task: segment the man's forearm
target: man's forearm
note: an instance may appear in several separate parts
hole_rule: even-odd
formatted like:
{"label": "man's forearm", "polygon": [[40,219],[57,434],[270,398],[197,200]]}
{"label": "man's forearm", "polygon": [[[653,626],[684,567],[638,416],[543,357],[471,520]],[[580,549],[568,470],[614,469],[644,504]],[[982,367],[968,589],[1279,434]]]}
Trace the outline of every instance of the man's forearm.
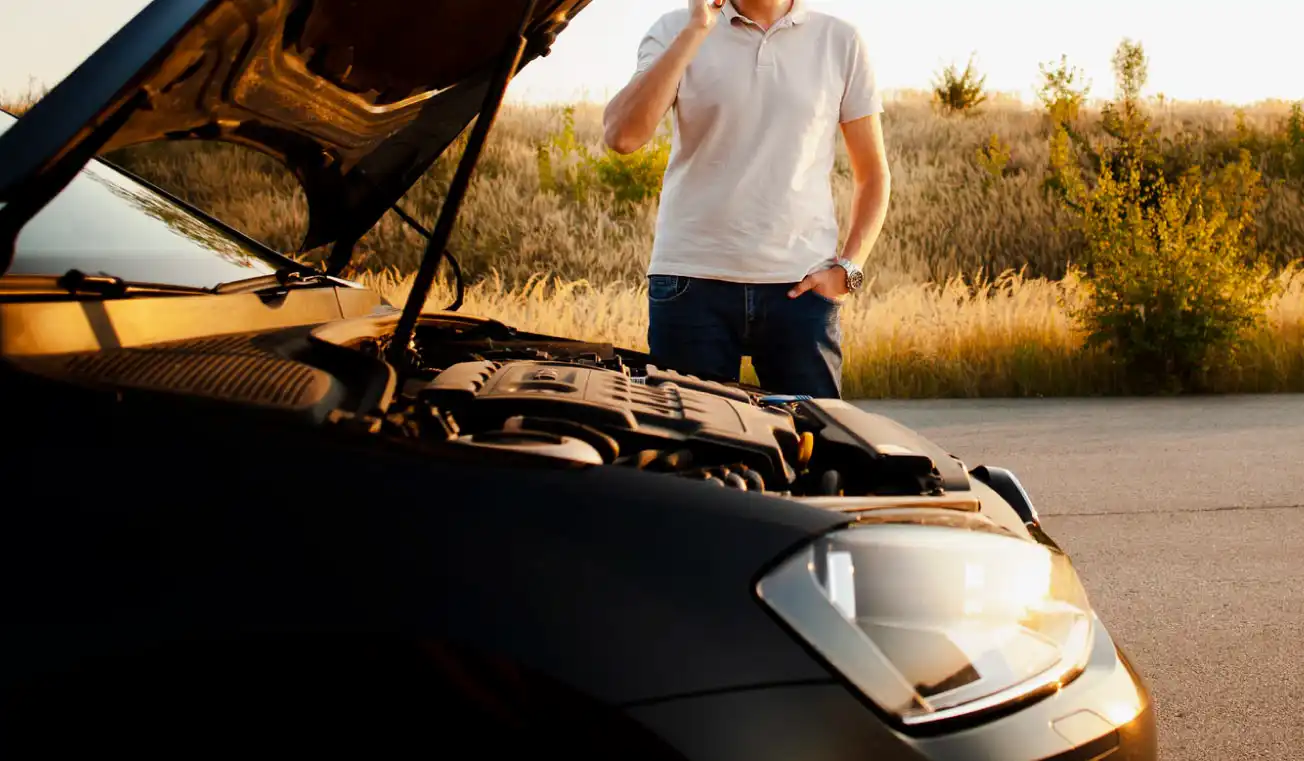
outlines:
{"label": "man's forearm", "polygon": [[854,262],[859,266],[863,266],[879,237],[885,222],[889,204],[891,185],[890,174],[885,170],[865,180],[857,183],[854,190],[848,235],[843,248],[842,256]]}
{"label": "man's forearm", "polygon": [[631,153],[645,145],[655,134],[659,123],[674,103],[681,79],[710,30],[690,26],[681,31],[672,43],[652,67],[627,85],[609,104],[604,113],[604,140],[611,149],[623,154]]}

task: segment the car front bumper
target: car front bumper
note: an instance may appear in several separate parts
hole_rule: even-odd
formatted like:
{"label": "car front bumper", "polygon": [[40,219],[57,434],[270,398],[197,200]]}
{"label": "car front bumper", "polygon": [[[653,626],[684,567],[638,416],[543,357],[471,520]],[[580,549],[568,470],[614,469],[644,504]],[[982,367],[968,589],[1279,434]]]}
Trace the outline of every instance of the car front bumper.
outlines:
{"label": "car front bumper", "polygon": [[768,686],[680,698],[626,708],[628,716],[661,736],[691,761],[750,761],[802,759],[808,761],[843,759],[994,761],[1152,761],[1158,757],[1153,705],[1141,679],[1098,621],[1093,653],[1084,672],[1057,692],[998,718],[950,732],[915,737],[890,727],[849,688],[835,683]]}

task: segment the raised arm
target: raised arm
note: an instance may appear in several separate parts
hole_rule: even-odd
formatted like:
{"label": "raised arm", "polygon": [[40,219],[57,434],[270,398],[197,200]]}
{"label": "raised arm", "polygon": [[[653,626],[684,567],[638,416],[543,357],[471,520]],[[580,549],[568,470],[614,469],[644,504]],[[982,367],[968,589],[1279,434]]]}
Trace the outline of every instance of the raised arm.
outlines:
{"label": "raised arm", "polygon": [[622,154],[632,153],[647,144],[655,134],[659,123],[674,104],[680,81],[701,45],[717,22],[725,0],[689,0],[690,16],[685,28],[670,36],[662,29],[654,27],[640,47],[640,61],[655,60],[650,66],[643,69],[613,98],[604,111],[604,140],[611,149]]}

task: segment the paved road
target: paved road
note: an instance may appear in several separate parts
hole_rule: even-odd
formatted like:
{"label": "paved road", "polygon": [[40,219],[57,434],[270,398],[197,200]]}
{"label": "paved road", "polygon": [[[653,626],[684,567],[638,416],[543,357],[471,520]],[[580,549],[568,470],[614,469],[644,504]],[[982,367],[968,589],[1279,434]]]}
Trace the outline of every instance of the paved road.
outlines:
{"label": "paved road", "polygon": [[1140,400],[1020,400],[869,402],[861,406],[894,417],[947,447],[971,466],[985,463],[1014,469],[1028,489],[1047,529],[1073,557],[1102,616],[1146,676],[1155,692],[1162,756],[1167,761],[1226,761],[1304,758],[1304,396]]}

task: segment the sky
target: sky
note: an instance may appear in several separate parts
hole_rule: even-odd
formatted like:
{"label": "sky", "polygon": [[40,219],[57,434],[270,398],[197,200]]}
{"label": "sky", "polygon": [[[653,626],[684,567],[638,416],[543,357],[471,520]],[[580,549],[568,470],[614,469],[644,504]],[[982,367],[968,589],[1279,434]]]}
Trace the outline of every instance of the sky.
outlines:
{"label": "sky", "polygon": [[[1095,98],[1113,96],[1112,52],[1124,37],[1142,42],[1150,60],[1149,93],[1176,99],[1249,103],[1267,99],[1304,100],[1304,46],[1298,45],[1298,30],[1304,27],[1304,2],[1297,0],[1082,0],[1072,3],[1020,0],[806,0],[812,9],[839,16],[857,25],[868,42],[882,89],[926,89],[936,72],[953,62],[962,68],[972,54],[979,70],[988,76],[987,88],[1032,99],[1040,62],[1058,61],[1062,54],[1088,75]],[[508,98],[519,101],[604,100],[625,84],[633,70],[637,45],[647,28],[663,13],[683,6],[687,0],[595,0],[560,37],[551,56],[531,63],[513,83]],[[149,0],[0,0],[0,95],[25,92],[30,82],[53,86]]]}

